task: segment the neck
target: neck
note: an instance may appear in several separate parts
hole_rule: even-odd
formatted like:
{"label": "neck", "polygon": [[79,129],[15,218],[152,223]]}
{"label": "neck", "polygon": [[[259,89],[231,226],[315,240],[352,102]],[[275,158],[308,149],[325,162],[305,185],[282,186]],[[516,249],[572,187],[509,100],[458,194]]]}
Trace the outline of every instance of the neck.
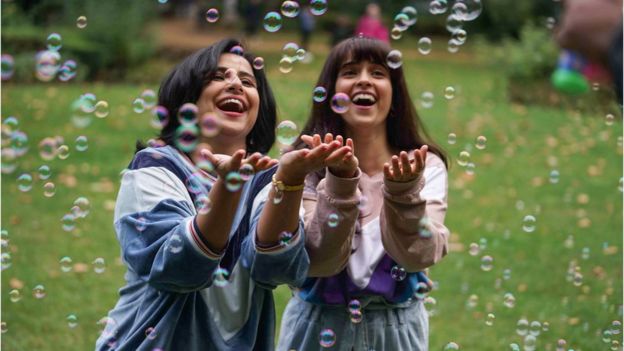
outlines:
{"label": "neck", "polygon": [[204,143],[210,145],[211,152],[214,154],[218,154],[231,155],[235,152],[240,149],[246,150],[246,144],[245,140],[239,140],[219,138],[202,138],[201,143]]}
{"label": "neck", "polygon": [[382,172],[384,163],[389,162],[393,154],[387,140],[385,123],[382,128],[363,128],[360,130],[352,130],[348,131],[348,135],[354,140],[355,154],[358,159],[360,170],[370,176]]}

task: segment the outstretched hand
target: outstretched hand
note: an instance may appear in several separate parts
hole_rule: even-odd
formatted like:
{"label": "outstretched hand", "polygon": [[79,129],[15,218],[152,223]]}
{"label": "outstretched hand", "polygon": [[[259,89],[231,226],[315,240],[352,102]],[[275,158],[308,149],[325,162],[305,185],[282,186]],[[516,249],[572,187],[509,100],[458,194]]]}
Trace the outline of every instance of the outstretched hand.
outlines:
{"label": "outstretched hand", "polygon": [[419,149],[414,149],[414,159],[409,159],[407,152],[401,151],[399,155],[393,155],[390,163],[384,163],[384,175],[385,179],[398,182],[408,182],[419,178],[424,171],[428,146],[424,145]]}
{"label": "outstretched hand", "polygon": [[330,144],[336,141],[340,143],[340,148],[332,152],[325,160],[324,165],[329,168],[331,173],[339,177],[348,178],[353,177],[356,173],[359,162],[357,158],[354,154],[354,146],[352,138],[347,138],[345,142],[342,136],[338,135],[334,138],[331,133],[327,133],[322,142],[319,133],[312,136],[304,135],[300,137],[302,141],[311,148],[315,148],[323,144]]}
{"label": "outstretched hand", "polygon": [[268,156],[264,156],[260,153],[257,152],[244,159],[246,153],[243,149],[238,150],[232,155],[214,154],[207,149],[202,149],[200,152],[202,157],[203,157],[213,165],[215,174],[224,179],[228,173],[234,171],[239,171],[242,165],[247,164],[251,165],[255,172],[265,170],[272,167],[278,163],[278,161]]}
{"label": "outstretched hand", "polygon": [[[321,169],[326,166],[326,160],[335,152],[343,148],[350,148],[346,146],[342,146],[340,141],[335,140],[329,143],[321,143],[309,149],[301,149],[288,152],[281,156],[277,172],[276,177],[286,184],[291,185],[302,184],[307,174]],[[347,150],[344,150],[345,155]]]}

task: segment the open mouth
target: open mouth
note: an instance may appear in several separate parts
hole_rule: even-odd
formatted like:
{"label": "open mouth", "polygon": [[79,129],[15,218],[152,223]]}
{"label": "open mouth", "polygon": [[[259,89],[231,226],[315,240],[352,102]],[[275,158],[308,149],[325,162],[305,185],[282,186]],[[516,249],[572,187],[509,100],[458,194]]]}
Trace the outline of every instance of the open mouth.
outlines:
{"label": "open mouth", "polygon": [[351,100],[353,104],[366,107],[374,105],[376,103],[376,99],[374,95],[366,93],[358,93],[353,96]]}
{"label": "open mouth", "polygon": [[232,98],[228,98],[221,101],[217,104],[217,107],[223,111],[228,112],[230,112],[241,113],[245,111],[245,107],[242,101],[238,99]]}

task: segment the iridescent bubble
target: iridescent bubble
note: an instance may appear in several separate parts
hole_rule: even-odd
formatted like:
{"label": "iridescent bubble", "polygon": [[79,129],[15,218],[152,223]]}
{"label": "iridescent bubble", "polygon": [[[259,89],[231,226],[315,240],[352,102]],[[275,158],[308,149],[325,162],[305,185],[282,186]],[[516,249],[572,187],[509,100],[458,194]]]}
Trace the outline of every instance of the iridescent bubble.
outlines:
{"label": "iridescent bubble", "polygon": [[620,344],[619,340],[614,339],[613,341],[612,339],[610,350],[614,351],[618,351],[621,350],[620,345]]}
{"label": "iridescent bubble", "polygon": [[227,269],[220,267],[218,267],[213,273],[212,277],[213,281],[213,284],[218,287],[225,287],[229,282],[228,278],[230,273]]}
{"label": "iridescent bubble", "polygon": [[523,223],[522,228],[524,232],[530,233],[534,231],[535,231],[536,225],[536,219],[534,216],[530,215],[526,215],[523,219]]}
{"label": "iridescent bubble", "polygon": [[56,139],[52,138],[43,138],[39,144],[39,155],[43,159],[47,161],[51,161],[55,158],[58,151],[58,147],[56,144]]}
{"label": "iridescent bubble", "polygon": [[527,351],[531,351],[535,350],[536,342],[536,337],[532,335],[526,335],[524,339],[524,350]]}
{"label": "iridescent bubble", "polygon": [[388,54],[386,60],[386,62],[389,68],[394,69],[398,69],[402,64],[402,53],[398,50],[391,50]]}
{"label": "iridescent bubble", "polygon": [[479,254],[480,250],[480,248],[478,244],[476,243],[472,243],[469,245],[469,249],[468,251],[471,256],[475,256]]}
{"label": "iridescent bubble", "polygon": [[466,303],[466,307],[469,308],[473,308],[477,306],[478,304],[479,299],[478,295],[473,294],[471,295],[470,295]]}
{"label": "iridescent bubble", "polygon": [[100,118],[104,118],[108,116],[109,114],[109,105],[107,101],[101,100],[96,103],[94,113],[96,117]]}
{"label": "iridescent bubble", "polygon": [[194,173],[187,177],[187,178],[185,182],[186,187],[189,192],[196,195],[200,194],[205,190],[203,184],[203,178],[201,174],[199,173]]}
{"label": "iridescent bubble", "polygon": [[4,80],[8,80],[13,77],[14,71],[14,60],[12,56],[8,54],[2,54],[0,57],[0,68],[1,80],[6,81]]}
{"label": "iridescent bubble", "polygon": [[282,18],[280,14],[276,12],[272,11],[267,13],[264,18],[263,25],[265,30],[272,33],[272,32],[276,32],[281,28],[282,24]]}
{"label": "iridescent bubble", "polygon": [[430,229],[431,225],[429,217],[423,216],[419,222],[418,227],[418,233],[421,238],[430,238],[433,234]]}
{"label": "iridescent bubble", "polygon": [[27,152],[28,148],[28,136],[24,132],[20,131],[13,131],[10,136],[10,147],[14,151],[16,156],[19,157],[23,156]]}
{"label": "iridescent bubble", "polygon": [[549,322],[546,321],[542,323],[542,331],[545,332],[549,331],[549,326],[550,328]]}
{"label": "iridescent bubble", "polygon": [[77,218],[85,218],[90,212],[90,201],[85,197],[78,197],[74,202],[73,213],[76,217]]}
{"label": "iridescent bubble", "polygon": [[487,313],[489,314],[486,317],[485,324],[488,326],[492,326],[494,323],[495,319],[495,315],[491,313]]}
{"label": "iridescent bubble", "polygon": [[243,182],[247,182],[248,180],[252,178],[255,173],[254,167],[250,164],[249,163],[245,163],[240,166],[238,173],[240,174],[240,175]]}
{"label": "iridescent bubble", "polygon": [[321,348],[322,347],[324,348],[328,348],[333,347],[336,341],[336,337],[335,332],[331,329],[323,329],[320,334],[319,339]]}
{"label": "iridescent bubble", "polygon": [[465,5],[466,5],[467,9],[467,10],[462,18],[463,21],[472,21],[479,17],[482,11],[483,7],[481,1],[482,0],[462,0]]}
{"label": "iridescent bubble", "polygon": [[77,74],[77,63],[73,60],[66,60],[59,69],[58,72],[58,77],[60,81],[65,82],[66,82],[74,78]]}
{"label": "iridescent bubble", "polygon": [[491,271],[493,267],[493,259],[491,256],[487,255],[486,255],[481,258],[481,269],[484,271]]}
{"label": "iridescent bubble", "polygon": [[460,350],[460,348],[458,344],[454,342],[450,342],[445,345],[443,350],[446,351],[453,351]]}
{"label": "iridescent bubble", "polygon": [[12,289],[9,293],[9,298],[12,303],[16,303],[20,301],[22,298],[21,292],[17,289]]}
{"label": "iridescent bubble", "polygon": [[529,334],[534,336],[538,336],[541,332],[541,328],[542,326],[540,322],[538,321],[532,321],[529,326]]}
{"label": "iridescent bubble", "polygon": [[452,14],[447,17],[446,24],[446,28],[450,33],[454,33],[456,31],[460,29],[462,29],[463,23],[463,22],[460,17]]}
{"label": "iridescent bubble", "polygon": [[71,272],[73,268],[72,264],[73,264],[71,257],[67,256],[65,256],[61,258],[59,262],[61,271],[64,273],[66,273]]}
{"label": "iridescent bubble", "polygon": [[516,300],[513,294],[511,293],[506,293],[503,298],[503,303],[505,307],[510,308],[514,308]]}
{"label": "iridescent bubble", "polygon": [[69,232],[74,230],[75,228],[75,217],[73,214],[69,213],[64,215],[61,219],[62,226],[63,230]]}
{"label": "iridescent bubble", "polygon": [[88,138],[85,136],[78,136],[75,141],[75,149],[80,152],[83,152],[87,150],[88,148]]}
{"label": "iridescent bubble", "polygon": [[157,129],[161,129],[168,125],[169,121],[169,111],[163,106],[157,106],[152,109],[150,124],[153,128]]}
{"label": "iridescent bubble", "polygon": [[475,147],[480,150],[484,150],[486,147],[487,142],[487,138],[484,136],[479,136],[476,138]]}
{"label": "iridescent bubble", "polygon": [[612,126],[614,123],[615,118],[613,114],[607,114],[605,117],[605,124],[608,126]]}
{"label": "iridescent bubble", "polygon": [[138,232],[144,232],[147,227],[147,220],[143,217],[138,217],[135,222],[135,227]]}
{"label": "iridescent bubble", "polygon": [[105,272],[106,268],[105,262],[104,258],[100,257],[97,258],[96,257],[92,263],[93,269],[96,274],[101,274]]}
{"label": "iridescent bubble", "polygon": [[328,7],[327,4],[327,0],[311,0],[310,3],[310,11],[313,15],[318,16],[322,15],[326,12]]}
{"label": "iridescent bubble", "polygon": [[362,322],[363,318],[363,314],[361,310],[356,310],[354,311],[350,311],[350,319],[352,323],[357,324]]}
{"label": "iridescent bubble", "polygon": [[319,103],[325,101],[327,97],[327,91],[324,87],[320,86],[318,86],[314,88],[313,93],[313,99],[314,101]]}
{"label": "iridescent bubble", "polygon": [[608,329],[606,330],[604,330],[602,334],[602,341],[605,343],[610,343],[612,339],[612,331]]}
{"label": "iridescent bubble", "polygon": [[28,173],[22,173],[17,179],[18,190],[22,192],[27,192],[31,190],[32,189],[33,177]]}
{"label": "iridescent bubble", "polygon": [[418,51],[423,55],[427,55],[431,52],[432,46],[432,42],[430,38],[426,37],[423,37],[419,39],[418,44]]}
{"label": "iridescent bubble", "polygon": [[66,318],[67,323],[69,328],[73,329],[74,328],[78,325],[78,319],[76,315],[74,314],[69,314]]}
{"label": "iridescent bubble", "polygon": [[62,46],[62,38],[60,34],[56,33],[52,33],[48,35],[47,40],[47,46],[48,50],[55,51],[59,51]]}
{"label": "iridescent bubble", "polygon": [[9,132],[13,132],[16,131],[19,125],[19,122],[17,118],[13,116],[8,116],[10,117],[5,118],[2,124],[3,127],[7,127]]}
{"label": "iridescent bubble", "polygon": [[178,148],[184,152],[192,152],[195,148],[198,142],[198,130],[197,126],[193,125],[181,125],[176,129],[175,136],[175,143]]}
{"label": "iridescent bubble", "polygon": [[455,88],[451,86],[447,86],[445,89],[444,96],[447,100],[450,100],[454,98],[455,96]]}
{"label": "iridescent bubble", "polygon": [[411,6],[405,6],[401,11],[401,13],[405,14],[407,17],[406,25],[410,26],[414,25],[417,21],[417,9]]}
{"label": "iridescent bubble", "polygon": [[342,114],[347,112],[350,106],[350,99],[348,95],[344,93],[337,93],[332,97],[331,102],[331,108],[334,112],[338,114]]}
{"label": "iridescent bubble", "polygon": [[521,336],[524,336],[528,334],[529,322],[525,319],[521,319],[519,320],[518,320],[516,328],[516,333]]}
{"label": "iridescent bubble", "polygon": [[54,183],[52,182],[46,182],[43,187],[44,191],[43,194],[44,196],[49,198],[54,196],[56,192],[56,187]]}
{"label": "iridescent bubble", "polygon": [[446,0],[432,0],[429,5],[429,9],[430,13],[434,15],[441,14],[447,11],[447,4]]}
{"label": "iridescent bubble", "polygon": [[[243,56],[244,54],[244,49],[243,47],[239,45],[235,45],[228,51],[231,53],[239,56]],[[227,75],[227,70],[226,72],[226,77]],[[233,72],[235,72],[234,70]]]}
{"label": "iridescent bubble", "polygon": [[451,40],[455,41],[458,45],[463,45],[465,42],[467,38],[467,33],[466,31],[462,29],[459,29],[452,33]]}
{"label": "iridescent bubble", "polygon": [[157,100],[157,95],[154,91],[150,89],[145,89],[141,94],[141,100],[142,98],[144,104],[144,108],[149,109],[154,108],[152,107],[156,106]]}
{"label": "iridescent bubble", "polygon": [[296,56],[296,53],[299,48],[298,44],[297,44],[293,42],[289,42],[285,44],[282,50],[283,55],[288,57],[293,58]]}
{"label": "iridescent bubble", "polygon": [[403,267],[396,265],[391,268],[391,269],[390,273],[392,278],[393,279],[397,281],[402,281],[406,278],[407,274],[406,270]]}
{"label": "iridescent bubble", "polygon": [[2,252],[0,255],[0,269],[3,271],[11,267],[12,263],[12,260],[10,252]]}
{"label": "iridescent bubble", "polygon": [[350,312],[354,311],[362,309],[361,308],[361,304],[360,300],[356,299],[351,299],[348,304],[348,308]]}
{"label": "iridescent bubble", "polygon": [[300,8],[299,4],[295,1],[284,1],[281,6],[281,12],[285,17],[292,18],[296,17],[299,13],[300,12]]}
{"label": "iridescent bubble", "polygon": [[622,329],[622,322],[619,320],[613,320],[611,324],[611,329],[612,334],[617,335],[618,335],[621,333]]}
{"label": "iridescent bubble", "polygon": [[280,59],[279,66],[279,68],[280,72],[286,74],[291,72],[293,68],[294,58],[285,56]]}
{"label": "iridescent bubble", "polygon": [[132,108],[134,112],[140,114],[144,112],[145,110],[145,103],[143,99],[141,98],[136,98],[133,102],[132,104]]}
{"label": "iridescent bubble", "polygon": [[397,40],[401,39],[403,31],[402,33],[401,29],[395,26],[395,27],[392,28],[391,33],[391,37],[393,40]]}
{"label": "iridescent bubble", "polygon": [[466,5],[463,2],[459,1],[455,2],[451,8],[451,14],[457,16],[462,19],[467,15],[468,9]]}
{"label": "iridescent bubble", "polygon": [[202,116],[200,125],[201,129],[202,136],[209,138],[214,137],[220,133],[221,129],[221,124],[215,115],[211,113],[207,113]]}
{"label": "iridescent bubble", "polygon": [[577,287],[578,287],[582,286],[583,282],[583,276],[581,272],[575,272],[573,276],[573,285]]}
{"label": "iridescent bubble", "polygon": [[552,17],[547,17],[545,23],[547,29],[552,30],[555,26],[556,22],[554,18]]}
{"label": "iridescent bubble", "polygon": [[294,143],[298,138],[299,134],[297,126],[294,122],[289,120],[281,121],[277,127],[276,134],[277,140],[280,144],[285,145],[290,145]]}
{"label": "iridescent bubble", "polygon": [[156,329],[153,327],[148,327],[145,331],[145,335],[146,339],[150,340],[154,340],[158,336],[157,333]]}
{"label": "iridescent bubble", "polygon": [[394,27],[400,29],[398,30],[404,31],[409,27],[408,23],[410,19],[407,14],[403,13],[398,13],[394,18]]}
{"label": "iridescent bubble", "polygon": [[206,12],[205,17],[206,21],[210,23],[215,23],[219,18],[219,13],[218,9],[214,8],[211,8]]}
{"label": "iridescent bubble", "polygon": [[558,170],[552,170],[549,174],[549,182],[552,184],[556,184],[558,183],[560,178],[560,174]]}
{"label": "iridescent bubble", "polygon": [[459,51],[459,47],[461,44],[454,39],[450,39],[448,43],[447,50],[448,52],[452,53],[456,53]]}
{"label": "iridescent bubble", "polygon": [[94,112],[96,108],[95,107],[97,100],[97,96],[91,93],[85,93],[80,96],[78,100],[79,104],[79,108],[84,112],[86,113],[90,113]]}
{"label": "iridescent bubble", "polygon": [[453,145],[456,143],[457,139],[457,137],[455,133],[449,133],[447,139],[448,144]]}
{"label": "iridescent bubble", "polygon": [[41,299],[45,297],[46,297],[46,291],[44,286],[40,284],[37,284],[33,289],[33,296],[37,299]]}
{"label": "iridescent bubble", "polygon": [[436,315],[437,313],[436,306],[437,308],[437,301],[434,297],[430,296],[426,296],[423,302],[424,306],[428,313],[429,317]]}
{"label": "iridescent bubble", "polygon": [[414,295],[416,298],[420,299],[424,299],[429,292],[430,290],[429,286],[424,282],[418,282],[415,288]]}
{"label": "iridescent bubble", "polygon": [[244,181],[239,172],[235,172],[233,171],[227,174],[225,178],[225,183],[227,190],[232,191],[230,192],[235,192],[241,189],[241,188],[244,183]]}
{"label": "iridescent bubble", "polygon": [[462,166],[462,167],[467,165],[471,158],[471,156],[469,152],[465,150],[461,151],[457,159],[457,161],[458,165]]}
{"label": "iridescent bubble", "polygon": [[327,222],[328,226],[332,228],[334,228],[338,226],[339,222],[339,215],[336,213],[331,213],[328,215]]}
{"label": "iridescent bubble", "polygon": [[253,61],[253,68],[257,70],[262,70],[264,67],[264,59],[261,57],[256,57]]}
{"label": "iridescent bubble", "polygon": [[280,245],[285,246],[289,245],[291,240],[292,240],[293,234],[290,232],[285,231],[281,233],[280,232],[279,239]]}
{"label": "iridescent bubble", "polygon": [[173,234],[169,239],[167,245],[167,250],[173,254],[181,253],[180,252],[182,251],[184,243],[182,238],[177,234]]}
{"label": "iridescent bubble", "polygon": [[206,214],[210,212],[212,205],[212,203],[208,196],[202,194],[196,197],[195,204],[196,209],[199,214]]}
{"label": "iridescent bubble", "polygon": [[35,75],[37,79],[44,82],[48,82],[54,79],[60,67],[60,63],[61,57],[58,51],[47,50],[45,51],[41,51],[37,53],[35,58],[36,66],[36,70]]}
{"label": "iridescent bubble", "polygon": [[508,346],[510,347],[510,351],[521,351],[521,349],[519,345],[515,343],[512,343]]}
{"label": "iridescent bubble", "polygon": [[299,48],[296,52],[295,57],[297,60],[302,61],[305,59],[306,55],[306,53],[305,49],[301,48]]}
{"label": "iridescent bubble", "polygon": [[87,24],[87,17],[85,16],[79,16],[76,21],[76,25],[79,29],[83,29],[86,28]]}
{"label": "iridescent bubble", "polygon": [[424,108],[428,109],[432,107],[433,105],[434,98],[434,94],[431,92],[426,91],[421,94],[421,100],[420,98],[421,106]]}

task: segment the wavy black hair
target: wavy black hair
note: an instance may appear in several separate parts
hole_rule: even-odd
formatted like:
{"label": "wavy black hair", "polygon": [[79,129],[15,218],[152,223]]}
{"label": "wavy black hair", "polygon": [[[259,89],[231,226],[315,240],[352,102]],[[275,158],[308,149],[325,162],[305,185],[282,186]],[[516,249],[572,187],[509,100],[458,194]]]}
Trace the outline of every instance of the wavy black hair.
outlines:
{"label": "wavy black hair", "polygon": [[[218,68],[218,63],[222,54],[229,53],[232,48],[243,45],[236,39],[224,39],[210,46],[200,50],[187,57],[170,72],[161,83],[158,96],[158,104],[166,108],[170,116],[168,124],[162,129],[158,138],[168,145],[175,147],[175,131],[181,125],[176,117],[181,106],[186,103],[196,103],[205,87],[213,78]],[[276,105],[274,97],[263,70],[252,69],[256,80],[258,93],[260,99],[258,116],[252,129],[246,138],[246,149],[248,153],[259,152],[265,154],[269,151],[275,140],[276,114]],[[252,68],[255,57],[246,50],[242,56],[247,60]],[[137,142],[137,151],[145,147],[141,142]]]}
{"label": "wavy black hair", "polygon": [[[301,135],[307,135],[331,133],[335,135],[345,135],[346,130],[344,119],[330,108],[329,98],[334,96],[336,83],[341,65],[348,60],[352,60],[356,62],[366,61],[384,66],[389,72],[393,92],[390,110],[386,119],[387,139],[390,146],[396,150],[411,150],[427,144],[430,151],[439,156],[448,168],[448,160],[445,152],[428,134],[411,100],[405,79],[402,67],[392,69],[388,67],[387,57],[391,49],[389,45],[379,40],[365,37],[353,37],[344,40],[334,47],[326,60],[316,85],[326,88],[328,99],[322,103],[314,103],[311,113],[305,126],[301,131]],[[305,144],[298,139],[294,148],[306,148]]]}

